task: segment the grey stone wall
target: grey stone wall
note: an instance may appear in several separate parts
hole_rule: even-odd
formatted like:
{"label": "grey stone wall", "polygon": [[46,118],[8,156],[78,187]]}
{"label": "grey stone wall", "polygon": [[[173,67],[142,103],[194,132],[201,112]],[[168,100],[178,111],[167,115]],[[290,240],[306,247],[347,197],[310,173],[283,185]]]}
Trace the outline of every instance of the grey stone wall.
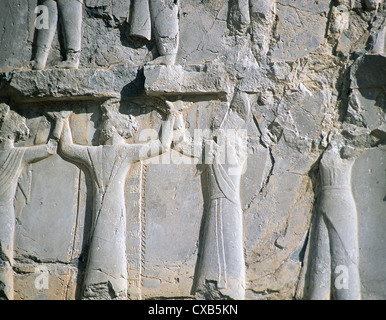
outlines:
{"label": "grey stone wall", "polygon": [[[59,17],[46,65],[40,70],[30,63],[38,57],[36,18],[41,14],[34,9],[47,2],[4,0],[0,12],[0,134],[0,297],[11,299],[164,299],[168,298],[243,299],[386,299],[386,278],[383,272],[386,246],[385,157],[386,120],[385,115],[386,62],[385,45],[386,4],[382,1],[339,0],[201,1],[149,1],[153,28],[150,40],[134,35],[134,19],[140,17],[137,0],[83,0],[82,5],[81,48],[78,65],[62,67],[71,54],[64,26],[72,13],[65,17],[58,1]],[[177,135],[183,131],[194,138],[198,128],[208,134],[207,140],[221,147],[219,130],[244,130],[246,152],[243,171],[234,179],[236,200],[232,200],[219,180],[216,167],[197,154],[190,156],[179,147]],[[125,166],[108,159],[108,151],[94,158],[92,150],[111,150],[100,142],[105,118],[107,113],[136,117],[136,135],[124,137],[124,144],[131,145],[159,140],[164,144],[167,139],[167,119],[174,115],[173,135],[162,155],[154,154],[131,161],[127,173],[118,173],[122,191],[108,193],[109,175]],[[11,171],[8,140],[16,142],[12,149],[27,150],[53,142],[54,148],[45,156],[32,161],[20,160],[18,170]],[[72,136],[72,143],[89,150],[92,165],[66,153],[64,139],[67,127]],[[169,10],[178,10],[178,25],[166,18],[157,21],[153,12],[161,2]],[[91,256],[100,249],[108,252],[92,262],[100,265],[91,270]],[[178,45],[177,55],[161,52],[170,45]],[[18,133],[23,122],[30,132],[23,139]],[[95,231],[108,247],[93,242]],[[232,169],[234,164],[220,163],[220,170]],[[222,193],[221,198],[213,194],[216,184]],[[166,26],[166,31],[156,31],[157,23]],[[171,36],[176,27],[178,31],[178,42]],[[120,223],[114,218],[120,204]],[[119,241],[109,235],[124,233]],[[204,142],[192,139],[202,147]],[[95,270],[103,275],[93,276]],[[201,153],[210,152],[203,147]]]}

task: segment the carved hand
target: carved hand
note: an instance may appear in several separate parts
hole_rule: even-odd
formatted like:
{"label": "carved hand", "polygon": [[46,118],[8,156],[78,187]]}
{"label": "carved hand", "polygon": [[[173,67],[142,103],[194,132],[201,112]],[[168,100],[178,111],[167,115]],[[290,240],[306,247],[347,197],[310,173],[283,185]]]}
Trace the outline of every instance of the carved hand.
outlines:
{"label": "carved hand", "polygon": [[191,107],[192,103],[188,103],[181,100],[173,101],[173,102],[166,100],[165,99],[165,103],[167,108],[167,112],[173,114],[179,114],[182,110],[187,109]]}
{"label": "carved hand", "polygon": [[162,140],[161,138],[162,147],[168,149],[171,147],[173,136],[173,129],[176,117],[174,114],[170,114],[167,116],[167,120],[164,122],[162,130]]}
{"label": "carved hand", "polygon": [[185,122],[182,114],[178,113],[180,114],[177,114],[174,126],[174,130],[184,131],[185,129]]}
{"label": "carved hand", "polygon": [[173,132],[172,147],[175,148],[180,144],[185,142],[185,122],[182,114],[178,114],[176,117],[174,125]]}
{"label": "carved hand", "polygon": [[52,133],[52,138],[58,141],[59,140],[62,133],[63,127],[63,121],[68,119],[72,112],[73,111],[62,111],[58,112],[54,111],[55,112],[45,112],[45,115],[55,121],[55,126]]}
{"label": "carved hand", "polygon": [[50,154],[55,154],[57,151],[58,141],[54,139],[49,139],[48,143],[47,144],[47,152]]}
{"label": "carved hand", "polygon": [[65,110],[63,111],[55,111],[45,112],[44,114],[51,119],[55,121],[63,119],[67,119],[72,113],[72,111],[69,111]]}

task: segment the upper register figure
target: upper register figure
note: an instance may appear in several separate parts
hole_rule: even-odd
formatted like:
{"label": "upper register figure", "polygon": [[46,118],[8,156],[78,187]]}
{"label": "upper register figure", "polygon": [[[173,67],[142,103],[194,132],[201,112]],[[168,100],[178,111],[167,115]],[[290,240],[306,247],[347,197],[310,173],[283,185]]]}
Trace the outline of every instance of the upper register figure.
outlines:
{"label": "upper register figure", "polygon": [[134,37],[139,37],[151,40],[153,32],[156,43],[158,52],[160,56],[148,64],[153,65],[174,65],[175,63],[179,45],[179,0],[134,0],[132,17],[131,22],[130,35]]}
{"label": "upper register figure", "polygon": [[58,20],[58,15],[60,15],[65,44],[65,52],[66,56],[64,60],[57,65],[58,68],[77,69],[80,61],[82,30],[82,10],[83,0],[42,0],[40,4],[49,10],[46,18],[42,13],[42,19],[48,18],[48,25],[40,27],[37,33],[35,58],[31,63],[32,68],[36,70],[41,70],[45,68],[53,40],[56,32]]}

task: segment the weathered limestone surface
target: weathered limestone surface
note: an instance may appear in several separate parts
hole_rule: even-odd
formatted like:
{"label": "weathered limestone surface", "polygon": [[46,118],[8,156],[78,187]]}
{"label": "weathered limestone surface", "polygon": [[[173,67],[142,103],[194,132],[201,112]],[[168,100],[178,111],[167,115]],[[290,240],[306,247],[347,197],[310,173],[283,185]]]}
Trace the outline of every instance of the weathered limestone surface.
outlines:
{"label": "weathered limestone surface", "polygon": [[144,86],[147,94],[150,95],[159,96],[161,92],[163,96],[173,95],[181,96],[186,95],[197,96],[201,93],[206,96],[213,95],[219,99],[225,100],[232,89],[232,85],[226,72],[221,66],[208,64],[201,67],[200,70],[186,71],[180,66],[147,66],[144,70],[145,81]]}
{"label": "weathered limestone surface", "polygon": [[97,69],[75,70],[56,69],[40,71],[35,70],[4,74],[3,83],[4,90],[10,89],[13,99],[24,101],[34,101],[63,100],[67,100],[71,97],[76,100],[85,99],[83,100],[117,98],[129,94],[129,89],[125,93],[125,88],[128,84],[136,82],[138,70],[137,68],[125,68],[121,66],[108,69]]}
{"label": "weathered limestone surface", "polygon": [[0,299],[265,299],[386,299],[385,255],[386,133],[386,58],[385,47],[386,3],[381,0],[295,0],[217,0],[115,0],[6,0],[0,16]]}

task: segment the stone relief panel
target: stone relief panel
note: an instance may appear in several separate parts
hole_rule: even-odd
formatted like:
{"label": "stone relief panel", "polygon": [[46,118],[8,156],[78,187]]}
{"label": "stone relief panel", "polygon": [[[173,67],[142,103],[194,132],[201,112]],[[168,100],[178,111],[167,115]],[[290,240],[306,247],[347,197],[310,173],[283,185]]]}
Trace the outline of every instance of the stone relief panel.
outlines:
{"label": "stone relief panel", "polygon": [[384,299],[383,263],[384,199],[385,88],[384,69],[385,5],[383,1],[278,1],[70,0],[29,0],[23,5],[14,0],[1,14],[0,88],[0,298],[5,299],[351,299]]}

